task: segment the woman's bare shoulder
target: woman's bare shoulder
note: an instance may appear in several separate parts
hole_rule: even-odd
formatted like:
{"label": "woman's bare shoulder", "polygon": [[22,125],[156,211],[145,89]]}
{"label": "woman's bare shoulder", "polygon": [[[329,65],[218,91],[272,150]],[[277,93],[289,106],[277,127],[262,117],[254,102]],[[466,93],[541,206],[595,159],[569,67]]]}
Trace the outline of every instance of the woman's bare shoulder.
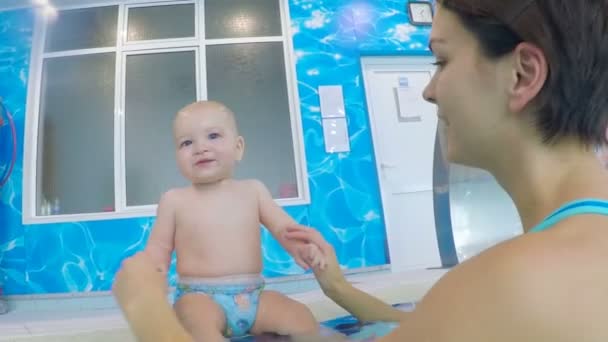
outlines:
{"label": "woman's bare shoulder", "polygon": [[417,306],[416,311],[393,334],[382,341],[401,341],[405,340],[434,341],[440,342],[445,341],[533,341],[542,332],[536,331],[545,319],[545,313],[553,303],[548,303],[547,288],[556,281],[554,274],[547,276],[546,272],[554,272],[546,267],[550,259],[549,246],[541,241],[539,236],[520,236],[499,244],[462,263],[447,273],[429,291]]}

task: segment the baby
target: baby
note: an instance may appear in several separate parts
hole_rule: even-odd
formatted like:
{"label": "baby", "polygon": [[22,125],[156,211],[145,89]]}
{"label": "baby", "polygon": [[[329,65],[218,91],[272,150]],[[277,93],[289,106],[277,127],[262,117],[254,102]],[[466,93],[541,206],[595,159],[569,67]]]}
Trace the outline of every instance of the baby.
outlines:
{"label": "baby", "polygon": [[244,139],[239,135],[233,112],[221,103],[202,101],[188,105],[177,113],[173,127],[177,163],[181,173],[192,183],[189,187],[172,189],[162,195],[158,204],[157,217],[145,250],[159,263],[159,268],[166,271],[169,265],[172,251],[176,252],[178,280],[175,309],[179,319],[196,341],[220,341],[227,337],[238,337],[246,334],[275,333],[283,335],[316,334],[319,326],[308,307],[277,292],[263,290],[260,225],[264,225],[302,268],[325,267],[325,260],[317,246],[285,239],[283,235],[286,228],[297,224],[273,199],[266,187],[258,180],[236,180],[232,178],[235,166],[244,154]]}

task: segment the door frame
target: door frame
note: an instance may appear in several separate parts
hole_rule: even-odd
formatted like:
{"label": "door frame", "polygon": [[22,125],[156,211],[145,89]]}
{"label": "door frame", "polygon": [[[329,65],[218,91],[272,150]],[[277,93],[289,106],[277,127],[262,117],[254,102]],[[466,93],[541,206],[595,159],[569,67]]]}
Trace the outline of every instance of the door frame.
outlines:
{"label": "door frame", "polygon": [[[381,150],[379,127],[377,125],[377,114],[374,113],[372,95],[370,88],[370,80],[368,73],[378,66],[385,67],[395,66],[394,72],[402,71],[403,67],[431,67],[435,59],[431,56],[425,55],[411,56],[401,55],[399,56],[385,56],[381,57],[375,56],[361,56],[361,64],[366,107],[368,114],[370,128],[371,132],[373,149],[375,157],[374,159],[377,175],[382,204],[382,209],[387,240],[386,242],[387,254],[392,269],[395,262],[391,258],[391,254],[389,241],[389,225],[393,228],[397,222],[391,222],[392,218],[388,212],[388,208],[387,204],[392,194],[387,191],[387,183],[383,178],[384,173],[381,166],[383,153]],[[436,250],[438,260],[442,261],[439,245]],[[437,227],[433,227],[433,232],[436,232]],[[433,218],[436,226],[437,224],[436,219]],[[387,72],[391,71],[389,67]],[[434,170],[432,165],[431,170]]]}

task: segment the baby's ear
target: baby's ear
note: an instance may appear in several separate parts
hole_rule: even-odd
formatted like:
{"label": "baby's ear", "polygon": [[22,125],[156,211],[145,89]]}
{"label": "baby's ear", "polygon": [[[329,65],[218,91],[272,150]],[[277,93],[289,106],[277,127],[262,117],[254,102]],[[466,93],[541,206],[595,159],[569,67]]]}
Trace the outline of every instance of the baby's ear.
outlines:
{"label": "baby's ear", "polygon": [[245,148],[245,142],[243,137],[242,136],[238,136],[237,138],[236,147],[236,159],[237,161],[241,161],[243,157]]}

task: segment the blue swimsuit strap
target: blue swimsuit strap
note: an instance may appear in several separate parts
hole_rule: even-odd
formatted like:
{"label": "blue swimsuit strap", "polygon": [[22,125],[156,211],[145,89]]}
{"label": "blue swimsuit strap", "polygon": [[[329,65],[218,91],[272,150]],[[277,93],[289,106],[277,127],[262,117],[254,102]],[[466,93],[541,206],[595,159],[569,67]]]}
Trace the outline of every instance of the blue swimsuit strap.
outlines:
{"label": "blue swimsuit strap", "polygon": [[541,222],[541,223],[529,231],[532,232],[539,232],[547,229],[562,220],[571,216],[582,214],[593,214],[608,215],[608,200],[590,199],[582,199],[567,203],[555,211]]}

